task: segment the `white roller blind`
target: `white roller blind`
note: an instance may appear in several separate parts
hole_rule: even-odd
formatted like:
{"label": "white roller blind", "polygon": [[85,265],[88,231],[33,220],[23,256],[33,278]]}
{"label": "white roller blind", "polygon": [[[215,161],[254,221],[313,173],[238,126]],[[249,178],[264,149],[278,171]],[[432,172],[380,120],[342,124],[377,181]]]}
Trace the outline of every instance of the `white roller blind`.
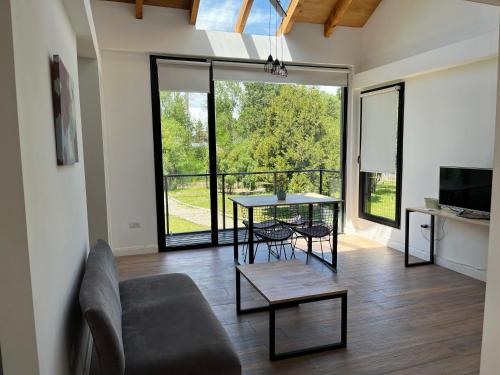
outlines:
{"label": "white roller blind", "polygon": [[159,91],[188,92],[207,93],[210,91],[209,64],[210,63],[168,60],[157,59]]}
{"label": "white roller blind", "polygon": [[360,168],[362,172],[383,173],[396,173],[397,154],[398,119],[399,91],[395,88],[374,92],[362,96],[362,114],[361,155]]}
{"label": "white roller blind", "polygon": [[287,66],[288,73],[288,77],[284,78],[275,76],[264,71],[264,64],[239,63],[221,62],[213,61],[214,73],[214,80],[249,82],[291,83],[311,85],[332,86],[338,86],[342,87],[347,86],[348,80],[348,71],[343,69],[316,67],[312,68],[306,67],[301,67]]}

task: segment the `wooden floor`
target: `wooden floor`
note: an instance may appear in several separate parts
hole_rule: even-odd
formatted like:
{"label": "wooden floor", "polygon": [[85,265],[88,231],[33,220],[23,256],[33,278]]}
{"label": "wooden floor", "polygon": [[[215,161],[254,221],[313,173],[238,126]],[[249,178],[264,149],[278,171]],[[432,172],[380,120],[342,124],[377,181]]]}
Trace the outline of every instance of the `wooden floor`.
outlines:
{"label": "wooden floor", "polygon": [[[454,374],[479,374],[485,283],[434,265],[404,269],[403,254],[370,241],[352,236],[340,236],[339,273],[335,274],[315,260],[311,260],[310,264],[348,290],[348,345],[345,349],[274,362],[268,361],[268,314],[264,312],[237,317],[235,311],[235,273],[231,247],[124,257],[118,259],[120,273],[123,279],[140,276],[164,273],[181,272],[189,274],[199,286],[234,343],[242,362],[244,374],[399,374]],[[290,350],[337,341],[339,333],[340,311],[338,301],[325,301],[292,308],[277,313],[276,335],[277,351]],[[244,307],[255,306],[265,302],[248,283],[242,281]],[[267,260],[267,256],[260,248],[257,262]],[[305,259],[302,253],[298,259]]]}

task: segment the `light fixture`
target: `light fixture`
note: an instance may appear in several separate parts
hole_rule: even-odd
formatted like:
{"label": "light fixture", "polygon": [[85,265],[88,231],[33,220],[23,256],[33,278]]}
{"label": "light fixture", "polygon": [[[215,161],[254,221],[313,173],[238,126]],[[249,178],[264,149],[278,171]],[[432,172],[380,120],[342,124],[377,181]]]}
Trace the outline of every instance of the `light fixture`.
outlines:
{"label": "light fixture", "polygon": [[274,3],[276,10],[275,25],[277,30],[278,26],[277,22],[278,16],[278,8],[285,18],[286,14],[279,0],[269,0],[269,45],[270,53],[266,62],[264,66],[264,71],[279,77],[285,78],[289,75],[286,67],[283,61],[283,36],[280,37],[281,43],[281,53],[282,61],[280,62],[278,58],[278,37],[276,33],[275,45],[276,53],[276,59],[273,58],[272,53],[271,25],[271,20],[272,16],[271,7]]}
{"label": "light fixture", "polygon": [[288,72],[286,67],[283,61],[281,62],[280,73],[280,77],[285,78],[288,76]]}
{"label": "light fixture", "polygon": [[272,72],[270,72],[274,75],[280,76],[280,72],[281,66],[280,61],[276,58],[273,63],[272,68]]}
{"label": "light fixture", "polygon": [[273,60],[274,62],[272,55],[270,54],[264,66],[264,70],[269,73],[271,73],[273,68]]}

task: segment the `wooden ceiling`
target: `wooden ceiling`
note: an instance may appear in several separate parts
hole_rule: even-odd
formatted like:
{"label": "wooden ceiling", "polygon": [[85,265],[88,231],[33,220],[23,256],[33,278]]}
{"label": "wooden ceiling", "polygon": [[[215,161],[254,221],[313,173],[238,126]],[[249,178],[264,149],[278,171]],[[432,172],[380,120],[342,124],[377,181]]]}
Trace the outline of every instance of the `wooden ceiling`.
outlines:
{"label": "wooden ceiling", "polygon": [[[287,34],[291,31],[295,23],[301,23],[324,24],[324,36],[327,37],[331,35],[336,26],[363,27],[378,6],[382,0],[290,0],[290,4],[287,10],[287,14],[277,31],[278,35]],[[194,25],[196,22],[200,0],[107,0],[135,4],[135,10],[136,18],[142,19],[143,15],[143,6],[148,5],[190,10],[189,22]],[[247,20],[253,5],[254,0],[234,0],[242,3],[238,18],[233,31],[241,33],[244,31]]]}

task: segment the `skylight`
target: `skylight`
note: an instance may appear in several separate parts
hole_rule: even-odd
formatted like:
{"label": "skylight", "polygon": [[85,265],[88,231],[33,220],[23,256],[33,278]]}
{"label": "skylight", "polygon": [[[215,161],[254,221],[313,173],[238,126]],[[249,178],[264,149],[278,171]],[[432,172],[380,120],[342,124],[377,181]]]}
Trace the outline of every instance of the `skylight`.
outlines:
{"label": "skylight", "polygon": [[[218,31],[233,32],[240,10],[243,0],[201,0],[196,25],[196,29]],[[254,2],[244,30],[244,34],[263,35],[268,35],[269,31],[269,0],[254,0]],[[271,34],[274,35],[281,22],[281,18],[273,7],[271,7]],[[282,0],[281,3],[284,9],[288,8],[290,0]]]}
{"label": "skylight", "polygon": [[233,31],[234,27],[241,5],[239,1],[231,0],[201,0],[196,25],[196,29],[219,31],[225,31],[229,32]]}
{"label": "skylight", "polygon": [[[256,35],[269,35],[269,0],[254,0],[254,3],[248,19],[244,33]],[[271,35],[275,35],[276,31],[280,24],[282,19],[277,13],[273,6],[271,8]],[[285,10],[288,8],[290,0],[284,0],[280,2]]]}

